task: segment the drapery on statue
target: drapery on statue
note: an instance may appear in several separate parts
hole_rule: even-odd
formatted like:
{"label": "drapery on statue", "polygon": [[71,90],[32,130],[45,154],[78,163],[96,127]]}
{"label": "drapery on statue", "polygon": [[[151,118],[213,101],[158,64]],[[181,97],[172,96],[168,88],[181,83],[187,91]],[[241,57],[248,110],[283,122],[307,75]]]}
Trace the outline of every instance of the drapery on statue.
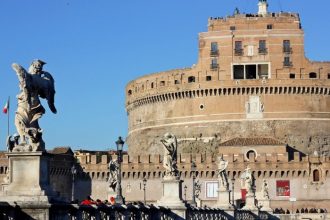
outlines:
{"label": "drapery on statue", "polygon": [[166,133],[164,136],[164,138],[160,140],[164,147],[164,152],[163,167],[165,168],[166,172],[165,176],[168,177],[177,177],[178,172],[177,167],[177,141],[176,137],[172,134],[170,133]]}
{"label": "drapery on statue", "polygon": [[263,181],[262,188],[262,195],[263,199],[269,199],[269,189],[268,182],[265,178]]}
{"label": "drapery on statue", "polygon": [[119,166],[117,161],[113,160],[112,159],[109,163],[109,176],[108,180],[109,186],[113,191],[115,191],[117,183],[117,179],[118,169]]}
{"label": "drapery on statue", "polygon": [[9,150],[16,151],[45,151],[45,144],[42,138],[42,130],[39,126],[38,120],[45,112],[45,108],[41,105],[39,97],[47,100],[49,108],[54,114],[57,113],[54,103],[55,89],[53,76],[49,73],[42,70],[43,66],[45,62],[37,59],[33,61],[29,68],[28,72],[21,66],[15,63],[11,66],[15,70],[19,80],[19,84],[20,92],[17,96],[18,104],[17,110],[15,116],[15,125],[20,138],[12,140],[12,136],[7,138],[7,145]]}
{"label": "drapery on statue", "polygon": [[242,184],[242,188],[246,189],[247,193],[247,195],[252,195],[253,193],[253,178],[250,167],[247,166],[247,167],[244,171],[240,178],[241,178]]}
{"label": "drapery on statue", "polygon": [[198,180],[194,183],[195,185],[195,198],[199,199],[199,198],[201,191],[201,187],[202,183]]}
{"label": "drapery on statue", "polygon": [[223,159],[223,155],[222,154],[219,158],[218,156],[218,169],[217,169],[219,181],[219,188],[223,190],[228,190],[229,185],[228,180],[226,169],[228,165],[228,161],[227,161]]}

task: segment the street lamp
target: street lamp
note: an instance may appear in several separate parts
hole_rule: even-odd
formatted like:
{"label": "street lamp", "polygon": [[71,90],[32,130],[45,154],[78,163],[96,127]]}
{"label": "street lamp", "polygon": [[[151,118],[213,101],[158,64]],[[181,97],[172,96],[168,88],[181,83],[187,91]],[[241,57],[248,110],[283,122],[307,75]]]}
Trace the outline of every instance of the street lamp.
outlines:
{"label": "street lamp", "polygon": [[197,205],[195,197],[196,195],[195,196],[196,192],[196,185],[195,187],[196,183],[195,185],[196,174],[195,176],[196,172],[196,165],[194,161],[192,161],[191,168],[192,174],[193,174],[192,178],[193,176],[192,189],[192,205],[196,205],[195,206]]}
{"label": "street lamp", "polygon": [[143,184],[144,196],[144,204],[146,204],[146,186],[147,180],[144,176],[143,180]]}
{"label": "street lamp", "polygon": [[75,175],[77,174],[77,170],[75,164],[73,164],[72,168],[71,166],[72,181],[72,188],[71,197],[71,201],[74,201],[74,194],[75,188],[74,190],[75,184]]}
{"label": "street lamp", "polygon": [[118,168],[117,179],[116,190],[117,196],[116,194],[115,202],[118,204],[124,204],[124,199],[122,195],[121,178],[121,170],[122,154],[124,142],[120,136],[119,136],[118,140],[115,142],[117,147],[117,156]]}
{"label": "street lamp", "polygon": [[187,190],[187,186],[185,184],[184,189],[184,196],[185,198],[184,198],[186,202],[186,194]]}
{"label": "street lamp", "polygon": [[235,180],[234,175],[232,179],[231,178],[232,188],[232,204],[235,209],[235,207],[234,192],[234,188]]}

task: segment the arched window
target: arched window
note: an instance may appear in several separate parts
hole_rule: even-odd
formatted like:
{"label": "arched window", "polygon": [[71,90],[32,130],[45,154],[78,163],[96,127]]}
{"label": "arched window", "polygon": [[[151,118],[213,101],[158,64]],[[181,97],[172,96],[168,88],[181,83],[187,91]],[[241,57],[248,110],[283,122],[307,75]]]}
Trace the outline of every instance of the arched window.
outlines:
{"label": "arched window", "polygon": [[128,95],[132,95],[132,90],[128,90]]}
{"label": "arched window", "polygon": [[154,83],[152,82],[151,84],[151,88],[154,88]]}
{"label": "arched window", "polygon": [[309,78],[317,78],[317,74],[315,72],[311,72],[310,74],[309,72]]}
{"label": "arched window", "polygon": [[318,169],[314,169],[316,170],[313,170],[313,181],[315,182],[319,182],[320,180],[320,174]]}
{"label": "arched window", "polygon": [[188,79],[188,83],[192,83],[195,82],[195,76],[189,76]]}

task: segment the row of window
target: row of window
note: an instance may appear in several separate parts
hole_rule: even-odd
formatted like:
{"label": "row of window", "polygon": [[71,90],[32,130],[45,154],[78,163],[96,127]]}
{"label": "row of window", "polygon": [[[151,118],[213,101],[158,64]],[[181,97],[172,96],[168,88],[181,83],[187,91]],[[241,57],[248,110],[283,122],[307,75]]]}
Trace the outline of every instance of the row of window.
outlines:
{"label": "row of window", "polygon": [[[271,24],[267,24],[266,28],[269,29],[273,29],[273,25]],[[228,28],[232,31],[235,31],[236,30],[236,26],[230,26],[230,28]]]}
{"label": "row of window", "polygon": [[[240,56],[242,56],[244,51],[242,41],[235,41],[235,45],[234,49],[235,55]],[[266,40],[259,40],[259,44],[258,53],[261,54],[267,54],[268,51],[267,48]],[[213,56],[218,56],[219,54],[218,43],[216,42],[211,42],[211,48],[210,55]],[[290,40],[284,40],[283,43],[283,52],[286,53],[292,53],[292,49],[291,47]]]}
{"label": "row of window", "polygon": [[[267,69],[268,71],[268,65],[266,64],[260,64],[258,65],[234,65],[233,68],[233,79],[255,79],[268,78],[268,74]],[[190,76],[189,75],[187,83],[192,83],[196,82],[196,77],[194,76]],[[314,72],[310,72],[312,73],[309,73],[309,78],[312,79],[317,79],[318,75],[318,74]],[[294,79],[296,78],[296,74],[294,73],[290,73],[289,76],[290,79]],[[205,77],[206,82],[207,81],[211,81],[213,77],[209,75]],[[179,84],[182,82],[179,80],[174,80],[174,84]],[[160,81],[160,86],[165,86],[165,81]],[[152,84],[151,82],[150,87],[152,89],[155,87],[153,82]],[[132,95],[132,90],[128,90],[128,95]],[[253,74],[256,70],[257,68],[258,70],[258,74]],[[330,79],[330,73],[328,73],[327,79]],[[137,91],[137,86],[136,88],[136,93]],[[141,88],[144,89],[144,86]]]}
{"label": "row of window", "polygon": [[[292,65],[289,54],[293,52],[292,51],[290,40],[284,40],[283,43],[283,53],[285,53],[283,64],[284,67],[291,67]],[[244,55],[244,51],[242,41],[235,41],[234,54],[236,56],[242,56]],[[258,54],[263,55],[267,54],[268,52],[266,41],[267,40],[259,40],[259,43]],[[216,42],[211,42],[211,47],[210,56],[215,57],[219,55],[218,43]],[[219,68],[218,59],[216,58],[212,58],[211,61],[210,68],[211,70],[215,70]],[[248,49],[248,56],[253,56],[254,52],[253,51],[253,46],[249,46]]]}

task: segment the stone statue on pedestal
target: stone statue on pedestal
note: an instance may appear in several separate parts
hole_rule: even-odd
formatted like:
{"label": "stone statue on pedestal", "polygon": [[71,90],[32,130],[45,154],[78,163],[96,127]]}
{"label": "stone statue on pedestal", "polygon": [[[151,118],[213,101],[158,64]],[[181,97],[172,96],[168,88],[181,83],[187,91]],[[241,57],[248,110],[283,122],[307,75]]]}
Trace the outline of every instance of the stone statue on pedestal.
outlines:
{"label": "stone statue on pedestal", "polygon": [[118,165],[117,161],[113,160],[112,159],[109,163],[109,176],[108,180],[109,186],[113,191],[115,191],[117,183],[117,174],[119,165]]}
{"label": "stone statue on pedestal", "polygon": [[177,166],[177,141],[176,137],[172,134],[170,133],[166,133],[161,141],[164,147],[164,153],[163,166],[165,169],[166,170],[165,177],[177,177],[178,173]]}
{"label": "stone statue on pedestal", "polygon": [[245,206],[241,209],[246,210],[256,210],[258,209],[255,203],[254,185],[254,179],[251,170],[249,166],[247,166],[240,178],[241,178],[242,183],[242,187],[244,190],[245,188],[247,193],[246,195],[245,202]]}
{"label": "stone statue on pedestal", "polygon": [[222,154],[221,157],[218,157],[218,169],[217,169],[219,181],[219,189],[223,191],[229,190],[228,189],[229,185],[228,180],[226,169],[228,165],[228,161],[224,160]]}
{"label": "stone statue on pedestal", "polygon": [[242,184],[242,188],[246,189],[247,193],[247,195],[252,195],[253,193],[253,179],[250,167],[246,166],[248,167],[246,168],[241,176]]}
{"label": "stone statue on pedestal", "polygon": [[54,114],[57,113],[54,103],[55,89],[54,84],[54,80],[51,74],[42,70],[44,64],[47,64],[40,60],[34,60],[29,68],[29,72],[16,63],[12,64],[12,68],[16,71],[19,81],[20,92],[17,96],[18,104],[17,110],[15,116],[15,124],[19,137],[14,138],[10,137],[7,140],[8,150],[14,152],[45,151],[45,144],[42,138],[42,130],[39,125],[38,121],[46,111],[40,102],[40,98],[43,98],[47,100],[50,109]]}

